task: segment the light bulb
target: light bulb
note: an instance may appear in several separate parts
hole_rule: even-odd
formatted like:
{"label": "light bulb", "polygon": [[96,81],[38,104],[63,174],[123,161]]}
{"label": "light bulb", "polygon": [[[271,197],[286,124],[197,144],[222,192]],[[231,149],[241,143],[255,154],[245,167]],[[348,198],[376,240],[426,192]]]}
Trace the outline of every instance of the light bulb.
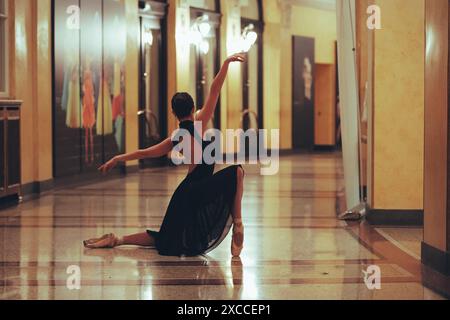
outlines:
{"label": "light bulb", "polygon": [[247,34],[246,38],[248,42],[251,46],[255,44],[258,38],[258,36],[256,32],[252,31],[251,31]]}
{"label": "light bulb", "polygon": [[144,44],[151,46],[153,45],[153,35],[151,30],[146,30],[143,35],[143,40]]}
{"label": "light bulb", "polygon": [[200,50],[204,55],[208,54],[208,53],[210,49],[210,47],[209,42],[204,40],[204,41],[201,42],[200,46]]}
{"label": "light bulb", "polygon": [[245,53],[249,51],[250,51],[250,50],[252,46],[251,42],[250,44],[248,40],[249,39],[243,39],[241,42],[241,52]]}
{"label": "light bulb", "polygon": [[198,45],[200,45],[203,39],[202,35],[201,34],[198,30],[193,29],[190,33],[190,40],[191,44]]}
{"label": "light bulb", "polygon": [[207,37],[209,34],[211,29],[211,25],[207,22],[203,22],[198,25],[198,27],[200,32],[203,37]]}

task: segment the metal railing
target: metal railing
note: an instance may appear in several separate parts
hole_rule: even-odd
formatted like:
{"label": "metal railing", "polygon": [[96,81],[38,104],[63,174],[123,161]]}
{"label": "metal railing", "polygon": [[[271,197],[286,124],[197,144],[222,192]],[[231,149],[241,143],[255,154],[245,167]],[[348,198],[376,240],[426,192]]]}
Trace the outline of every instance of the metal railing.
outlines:
{"label": "metal railing", "polygon": [[253,128],[257,130],[259,129],[259,118],[258,114],[254,111],[247,109],[248,110],[244,110],[241,115],[241,126],[244,130],[244,122],[246,117],[248,116],[250,121],[251,119],[252,115],[254,119],[256,124],[256,128]]}
{"label": "metal railing", "polygon": [[[159,141],[161,138],[160,134],[160,130],[158,118],[153,111],[149,110],[141,110],[137,112],[138,116],[146,115],[145,116],[146,124],[148,129],[149,137],[155,140]],[[154,132],[152,132],[153,125],[154,123],[155,128]]]}

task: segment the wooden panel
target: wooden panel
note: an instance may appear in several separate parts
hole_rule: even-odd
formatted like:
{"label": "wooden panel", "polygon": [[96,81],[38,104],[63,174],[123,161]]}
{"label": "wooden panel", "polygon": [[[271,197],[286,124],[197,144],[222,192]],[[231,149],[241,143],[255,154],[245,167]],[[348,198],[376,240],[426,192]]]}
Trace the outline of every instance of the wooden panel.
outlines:
{"label": "wooden panel", "polygon": [[336,82],[334,65],[328,64],[316,64],[315,75],[315,145],[320,146],[334,146],[336,143]]}
{"label": "wooden panel", "polygon": [[424,241],[428,244],[441,250],[446,250],[446,233],[447,179],[448,165],[447,161],[448,135],[448,99],[447,95],[448,89],[448,40],[449,36],[448,29],[448,0],[426,0],[426,22],[427,42],[425,84],[425,147],[424,206]]}
{"label": "wooden panel", "polygon": [[[446,25],[448,34],[447,35],[447,71],[447,194],[446,213],[445,217],[446,221],[446,247],[447,257],[450,250],[450,169],[450,108],[450,20],[450,0],[448,2]],[[445,22],[444,25],[445,28]],[[447,267],[448,270],[448,264]]]}
{"label": "wooden panel", "polygon": [[20,192],[21,175],[20,144],[20,112],[19,110],[20,102],[10,100],[8,101],[0,101],[0,166],[0,197],[16,194]]}
{"label": "wooden panel", "polygon": [[3,115],[4,113],[3,109],[0,108],[0,135],[1,133],[0,140],[0,195],[1,197],[1,193],[4,191],[5,183],[5,172],[4,168],[5,164],[5,148],[4,150],[5,142],[5,138],[6,136],[4,131],[5,129],[5,120]]}
{"label": "wooden panel", "polygon": [[8,187],[16,186],[20,184],[20,147],[20,122],[18,117],[16,118],[8,119],[7,130],[7,167],[7,175],[8,179],[7,183]]}

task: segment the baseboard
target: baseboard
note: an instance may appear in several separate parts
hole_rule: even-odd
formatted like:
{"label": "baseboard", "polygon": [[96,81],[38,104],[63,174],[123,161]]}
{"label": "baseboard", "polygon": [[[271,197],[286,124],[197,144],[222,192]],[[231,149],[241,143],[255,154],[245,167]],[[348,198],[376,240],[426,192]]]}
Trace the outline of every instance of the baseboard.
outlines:
{"label": "baseboard", "polygon": [[314,147],[314,151],[323,152],[332,152],[337,151],[337,150],[336,146],[332,145],[317,145],[315,146]]}
{"label": "baseboard", "polygon": [[113,179],[118,178],[126,174],[137,173],[139,170],[139,166],[137,165],[126,167],[121,167],[105,176],[103,176],[97,172],[91,172],[79,174],[71,176],[51,179],[45,181],[37,182],[33,182],[22,185],[21,190],[21,196],[26,200],[32,199],[36,197],[45,192],[50,191],[56,188],[81,186],[94,183],[106,180],[107,179]]}
{"label": "baseboard", "polygon": [[54,181],[53,179],[49,179],[49,180],[38,182],[33,182],[22,185],[21,190],[21,195],[23,196],[27,196],[29,195],[42,193],[50,190],[53,189],[54,185]]}
{"label": "baseboard", "polygon": [[0,210],[15,206],[19,204],[20,200],[18,193],[4,197],[0,198]]}
{"label": "baseboard", "polygon": [[421,257],[422,263],[427,266],[447,276],[450,276],[450,252],[443,251],[425,243],[426,242],[422,242]]}
{"label": "baseboard", "polygon": [[[310,152],[308,151],[302,150],[300,149],[281,149],[277,150],[280,156],[288,156],[297,155],[306,154]],[[271,149],[270,151],[272,151]]]}
{"label": "baseboard", "polygon": [[384,210],[374,209],[368,208],[368,211],[366,215],[366,219],[371,225],[388,226],[423,226],[424,217],[423,210]]}
{"label": "baseboard", "polygon": [[448,299],[450,299],[450,277],[445,275],[430,267],[422,263],[421,273],[422,277],[422,282],[423,286],[439,294]]}
{"label": "baseboard", "polygon": [[[337,151],[341,151],[332,146],[317,146],[310,150],[304,149],[267,149],[261,150],[261,154],[264,158],[267,155],[271,156],[272,154],[276,153],[280,156],[304,155],[315,153],[332,153]],[[237,158],[238,154],[237,152],[233,153],[224,153],[221,155],[223,159],[227,159],[227,157],[232,158]],[[252,155],[252,159],[258,159],[260,155],[258,151],[256,154],[251,155],[245,154],[245,159],[248,160]]]}
{"label": "baseboard", "polygon": [[127,166],[124,168],[124,174],[129,174],[136,173],[138,172],[140,168],[139,164],[135,165]]}

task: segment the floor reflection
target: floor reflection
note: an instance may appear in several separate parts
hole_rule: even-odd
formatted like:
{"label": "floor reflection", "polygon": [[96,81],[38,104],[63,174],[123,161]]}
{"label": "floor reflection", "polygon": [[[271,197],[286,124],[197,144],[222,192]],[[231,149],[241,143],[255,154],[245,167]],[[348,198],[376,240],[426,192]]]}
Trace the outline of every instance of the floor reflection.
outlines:
{"label": "floor reflection", "polygon": [[[185,168],[162,168],[148,170],[122,178],[102,181],[94,184],[60,189],[15,207],[0,210],[0,299],[249,299],[436,299],[441,297],[423,286],[420,262],[365,223],[346,223],[335,218],[343,186],[342,163],[340,153],[326,154],[307,154],[281,157],[279,174],[275,176],[260,176],[258,166],[247,166],[243,204],[244,222],[246,226],[245,248],[240,259],[230,259],[230,236],[215,250],[207,256],[181,258],[160,256],[152,249],[127,247],[107,250],[88,250],[83,248],[81,240],[111,232],[119,235],[140,232],[148,228],[158,230],[173,191],[185,175]],[[369,291],[363,280],[362,271],[372,264],[379,265],[383,273],[382,290]],[[74,265],[81,268],[81,290],[67,289],[67,268]],[[383,230],[384,234],[394,237],[399,231]]]}
{"label": "floor reflection", "polygon": [[[227,289],[222,292],[226,294],[221,299],[234,300],[241,299],[242,286],[245,281],[243,269],[243,264],[241,258],[232,258],[226,266],[209,256],[190,257],[189,259],[183,258],[161,261],[148,261],[150,251],[154,252],[153,248],[137,248],[130,247],[126,248],[117,248],[105,250],[90,250],[86,249],[83,253],[87,256],[100,258],[101,264],[107,269],[117,260],[122,261],[126,260],[135,262],[135,269],[131,268],[127,271],[134,273],[139,284],[141,295],[138,299],[153,299],[157,300],[167,298],[164,296],[158,296],[160,291],[157,287],[174,285],[177,286],[194,286],[197,290],[191,290],[189,299],[196,300],[204,300],[211,299],[208,292],[205,290],[205,286],[221,286]],[[189,267],[189,273],[178,274],[173,277],[169,269],[176,267]]]}

